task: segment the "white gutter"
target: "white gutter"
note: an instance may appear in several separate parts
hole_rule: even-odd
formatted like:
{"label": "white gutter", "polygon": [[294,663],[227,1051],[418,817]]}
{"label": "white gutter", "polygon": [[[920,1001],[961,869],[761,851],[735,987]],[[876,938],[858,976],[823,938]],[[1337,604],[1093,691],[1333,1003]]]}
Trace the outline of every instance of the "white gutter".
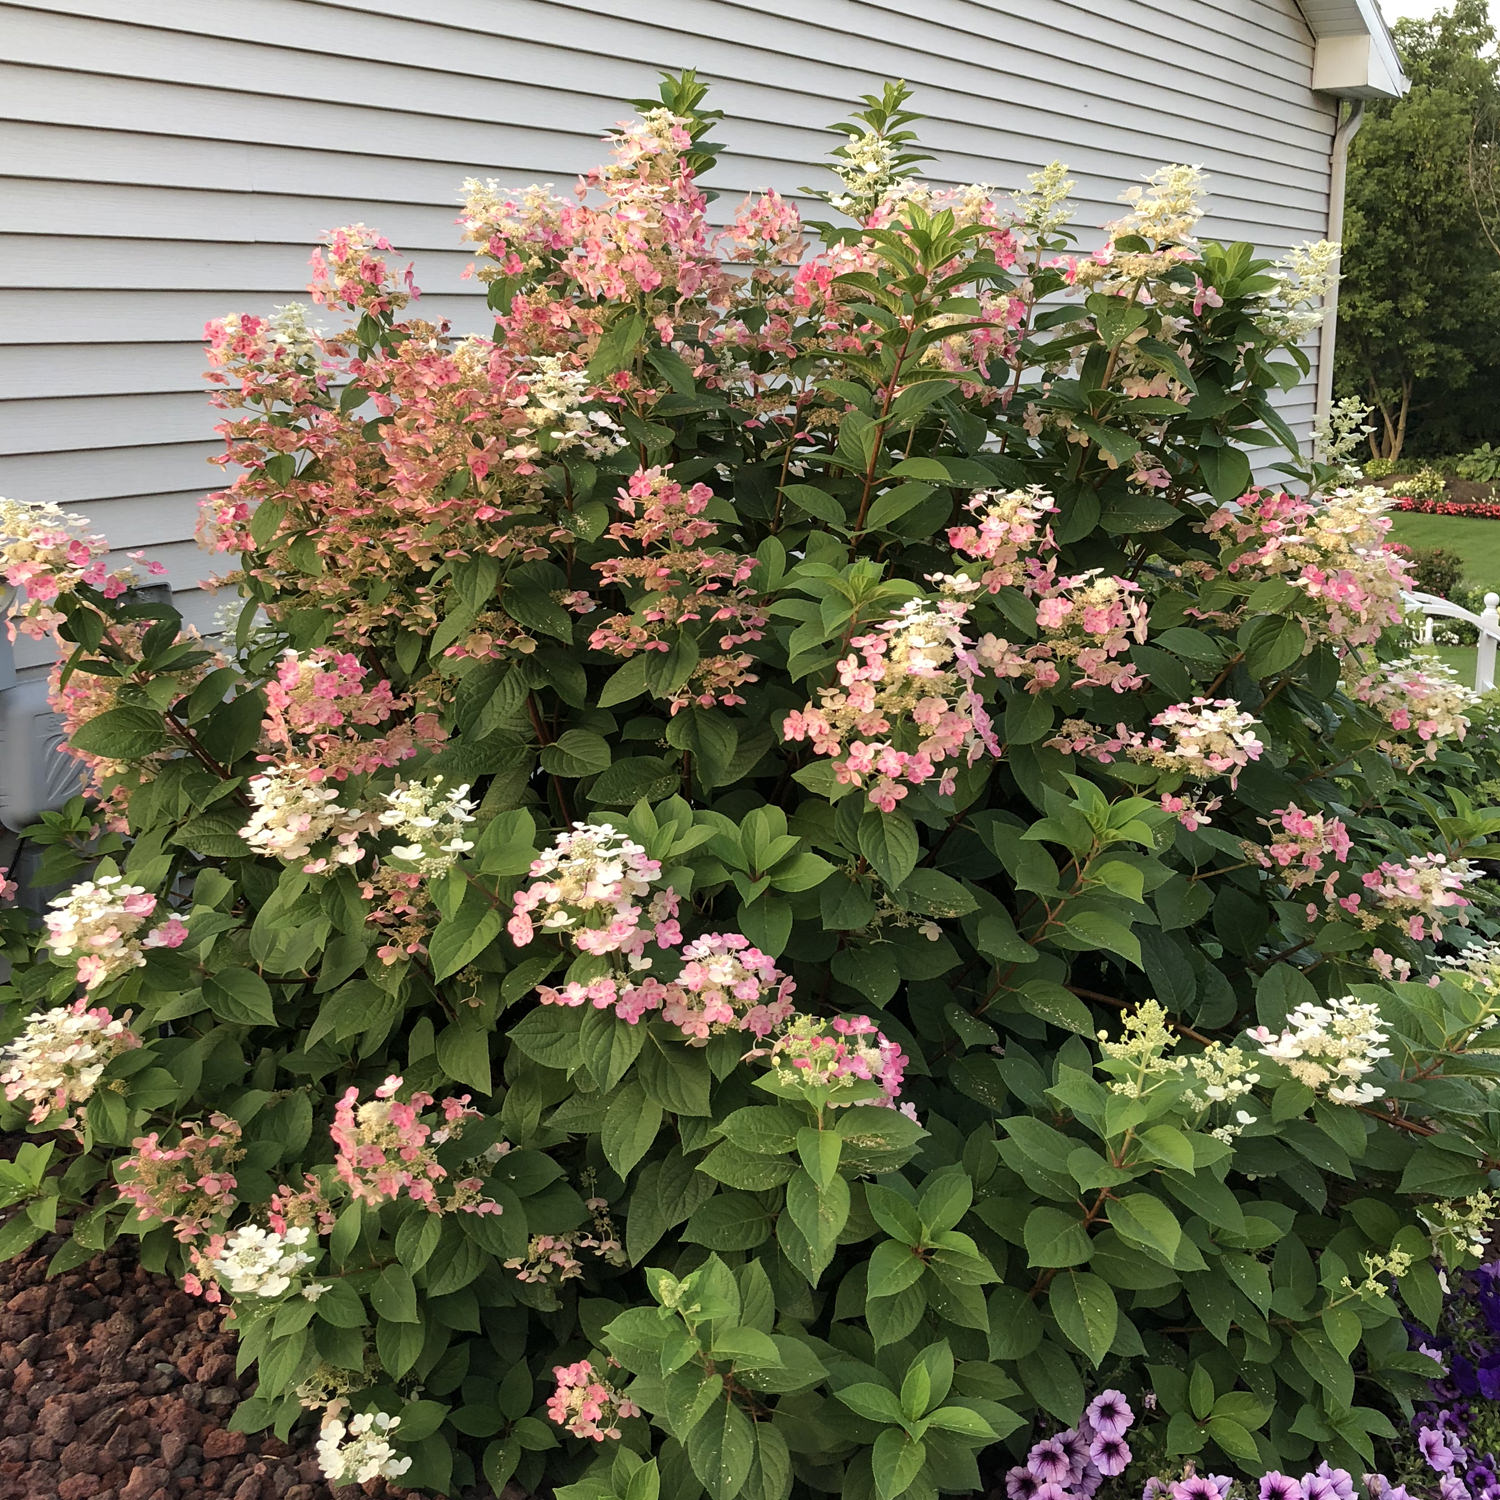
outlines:
{"label": "white gutter", "polygon": [[[1329,204],[1327,239],[1341,244],[1343,235],[1348,149],[1363,120],[1364,99],[1351,98],[1349,113],[1339,124],[1334,134],[1330,158]],[[1327,423],[1332,404],[1339,284],[1336,278],[1326,298],[1319,340],[1315,411],[1319,424]]]}

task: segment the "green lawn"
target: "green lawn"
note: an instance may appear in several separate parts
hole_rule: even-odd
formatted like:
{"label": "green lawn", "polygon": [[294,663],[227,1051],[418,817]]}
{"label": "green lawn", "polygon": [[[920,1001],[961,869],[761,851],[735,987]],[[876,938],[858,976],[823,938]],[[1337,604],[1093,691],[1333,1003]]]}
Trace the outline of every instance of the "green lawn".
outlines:
{"label": "green lawn", "polygon": [[1390,540],[1416,547],[1439,547],[1456,552],[1462,557],[1465,582],[1472,587],[1500,592],[1500,519],[1490,519],[1406,513],[1394,513]]}
{"label": "green lawn", "polygon": [[[1500,520],[1407,513],[1395,513],[1390,539],[1415,547],[1440,547],[1458,553],[1462,559],[1465,583],[1472,587],[1500,592]],[[1463,683],[1473,685],[1477,650],[1472,647],[1437,646],[1434,653],[1457,672]]]}

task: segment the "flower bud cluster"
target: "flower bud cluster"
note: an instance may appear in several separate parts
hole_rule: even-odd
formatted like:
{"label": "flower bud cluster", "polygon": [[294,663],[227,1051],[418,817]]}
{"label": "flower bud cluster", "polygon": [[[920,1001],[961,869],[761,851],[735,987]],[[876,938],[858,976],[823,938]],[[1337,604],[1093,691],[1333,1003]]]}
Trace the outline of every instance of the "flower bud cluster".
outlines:
{"label": "flower bud cluster", "polygon": [[116,1056],[141,1045],[139,1037],[129,1029],[129,1014],[117,1019],[102,1007],[89,1008],[81,999],[68,1007],[58,1007],[31,1017],[22,1031],[0,1054],[0,1080],[7,1100],[23,1099],[32,1105],[30,1120],[37,1125],[60,1113],[65,1116],[64,1124],[80,1130],[82,1122],[71,1117],[71,1112],[90,1098],[106,1066]]}
{"label": "flower bud cluster", "polygon": [[1263,1056],[1284,1065],[1294,1080],[1340,1104],[1363,1105],[1383,1096],[1385,1089],[1367,1080],[1379,1060],[1392,1055],[1384,1045],[1389,1035],[1377,1006],[1351,995],[1321,1003],[1304,1002],[1287,1015],[1286,1028],[1278,1034],[1263,1025],[1247,1032]]}
{"label": "flower bud cluster", "polygon": [[48,933],[45,943],[56,959],[75,958],[78,981],[90,990],[146,962],[145,950],[156,947],[177,948],[187,937],[187,927],[174,915],[147,929],[147,924],[156,911],[157,898],[140,887],[126,884],[120,875],[105,874],[92,881],[82,882],[54,899],[45,919]]}

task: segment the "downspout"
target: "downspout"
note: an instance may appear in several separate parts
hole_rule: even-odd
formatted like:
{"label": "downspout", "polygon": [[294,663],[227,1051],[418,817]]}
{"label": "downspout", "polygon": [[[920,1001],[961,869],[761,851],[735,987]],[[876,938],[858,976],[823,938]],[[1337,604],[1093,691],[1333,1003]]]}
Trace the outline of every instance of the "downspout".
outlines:
{"label": "downspout", "polygon": [[[1335,129],[1330,157],[1329,205],[1327,239],[1335,243],[1342,243],[1349,145],[1362,124],[1365,105],[1361,98],[1350,99],[1350,110]],[[1320,331],[1315,409],[1318,424],[1326,424],[1331,412],[1333,393],[1334,355],[1336,339],[1339,283],[1336,279],[1325,300],[1324,315]]]}

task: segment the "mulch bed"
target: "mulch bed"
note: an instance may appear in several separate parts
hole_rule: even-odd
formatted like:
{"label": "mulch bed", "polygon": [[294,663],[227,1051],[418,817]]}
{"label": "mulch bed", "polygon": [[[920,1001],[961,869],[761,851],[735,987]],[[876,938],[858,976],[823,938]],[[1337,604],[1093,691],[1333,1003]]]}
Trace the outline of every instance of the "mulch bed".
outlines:
{"label": "mulch bed", "polygon": [[[254,1380],[235,1376],[234,1337],[222,1327],[222,1314],[136,1264],[126,1243],[48,1281],[44,1269],[62,1241],[50,1238],[23,1257],[0,1264],[0,1500],[180,1500],[327,1500],[331,1493],[310,1446],[289,1447],[268,1434],[231,1433],[225,1425]],[[407,1495],[376,1481],[362,1488],[340,1488],[340,1497]]]}

